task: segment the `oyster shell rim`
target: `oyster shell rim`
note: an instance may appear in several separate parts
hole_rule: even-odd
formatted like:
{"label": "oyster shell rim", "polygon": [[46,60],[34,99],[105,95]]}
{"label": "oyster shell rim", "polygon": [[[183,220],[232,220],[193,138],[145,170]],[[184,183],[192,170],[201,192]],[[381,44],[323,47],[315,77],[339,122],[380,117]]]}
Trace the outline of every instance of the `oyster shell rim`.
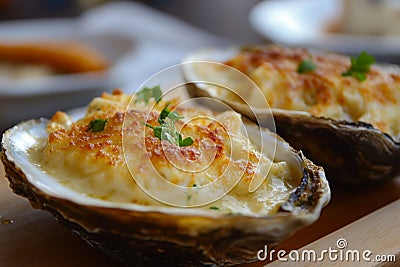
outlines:
{"label": "oyster shell rim", "polygon": [[[103,234],[112,229],[103,229],[93,221],[88,225],[79,218],[69,217],[69,209],[65,210],[62,205],[66,205],[67,208],[76,207],[85,211],[91,211],[97,216],[102,216],[108,220],[108,213],[122,213],[129,218],[144,214],[159,217],[168,220],[172,217],[174,223],[177,218],[198,218],[207,220],[211,224],[217,225],[217,229],[229,225],[225,231],[231,234],[236,232],[238,226],[247,235],[267,236],[271,231],[271,227],[276,227],[280,229],[272,241],[271,239],[265,240],[265,244],[274,246],[302,227],[309,225],[318,219],[322,209],[330,200],[330,189],[322,168],[315,165],[304,157],[300,151],[299,155],[305,164],[305,169],[309,175],[302,178],[307,177],[305,185],[310,187],[304,190],[314,190],[311,195],[316,198],[310,200],[310,206],[305,209],[301,208],[297,209],[297,205],[288,202],[287,207],[274,214],[265,216],[253,216],[237,214],[233,215],[222,214],[207,212],[206,216],[199,214],[192,214],[186,209],[179,209],[186,212],[180,214],[172,213],[173,208],[167,206],[166,210],[141,210],[91,205],[77,202],[73,199],[63,198],[49,194],[38,188],[26,173],[26,169],[18,165],[17,159],[13,157],[11,140],[13,132],[19,130],[21,126],[41,123],[45,123],[46,119],[39,119],[20,123],[7,131],[3,136],[0,156],[6,171],[6,176],[14,193],[29,199],[33,207],[45,210],[53,214],[60,222],[74,233],[78,235],[92,246],[99,248],[104,252],[114,257],[117,252],[96,241],[97,235]],[[221,259],[212,251],[203,252],[201,262],[224,263],[241,263],[255,261],[254,255],[250,258],[234,259],[223,254]],[[201,235],[201,229],[184,229],[186,234],[195,230],[197,235]],[[126,263],[130,263],[129,256],[124,255],[121,260]],[[168,240],[157,240],[154,242],[174,242],[180,238]],[[212,230],[216,227],[206,228],[206,233]],[[277,226],[279,220],[283,220],[284,224]],[[154,225],[159,226],[157,221]],[[302,192],[298,192],[300,196]]]}
{"label": "oyster shell rim", "polygon": [[[79,196],[85,198],[81,200],[85,200],[94,201],[89,206],[109,208],[116,208],[145,212],[159,212],[171,214],[171,211],[179,211],[173,214],[180,215],[180,211],[184,210],[190,212],[191,208],[178,208],[170,206],[162,207],[164,206],[149,206],[132,203],[126,203],[107,201],[87,196],[83,196],[78,192],[75,191],[67,186],[63,186],[59,182],[55,182],[60,186],[74,194],[69,198],[63,197],[63,199],[72,201],[82,205],[87,204],[87,202],[81,202],[72,198]],[[4,164],[7,161],[12,163],[26,176],[25,172],[27,171],[16,164],[16,160],[12,154],[12,149],[7,143],[10,139],[14,131],[18,130],[22,127],[26,127],[32,125],[43,124],[47,124],[48,120],[44,118],[30,120],[20,123],[9,129],[3,134],[2,143],[1,158]],[[205,211],[195,212],[191,215],[208,215],[213,214],[209,217],[215,218],[228,216],[225,214],[221,214]],[[51,189],[41,184],[42,186],[35,188],[52,197],[61,197],[55,193],[51,191]],[[309,161],[311,164],[307,164],[307,171],[314,170],[322,171],[319,175],[322,175],[321,179],[326,179],[325,175],[323,174],[323,169]],[[249,217],[267,218],[271,216],[276,216],[276,214],[269,215],[255,216],[239,214],[234,214],[238,216]],[[298,155],[303,162],[307,160],[302,153],[296,151],[290,147],[293,153]],[[25,178],[32,184],[34,178],[28,176]],[[277,138],[286,143],[287,142],[278,136]],[[306,171],[306,166],[304,166],[304,171]],[[36,169],[40,170],[40,166]],[[42,173],[42,175],[49,175]],[[50,191],[46,190],[50,189]],[[142,207],[149,207],[145,208]]]}

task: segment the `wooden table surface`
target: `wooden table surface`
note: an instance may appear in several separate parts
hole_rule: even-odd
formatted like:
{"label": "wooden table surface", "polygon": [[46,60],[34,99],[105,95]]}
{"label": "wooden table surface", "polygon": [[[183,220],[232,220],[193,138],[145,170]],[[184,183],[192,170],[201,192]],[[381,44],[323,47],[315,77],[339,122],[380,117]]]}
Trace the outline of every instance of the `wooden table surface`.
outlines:
{"label": "wooden table surface", "polygon": [[[39,210],[34,210],[26,199],[12,193],[4,176],[4,169],[0,165],[0,266],[14,267],[33,266],[56,266],[65,267],[74,266],[78,267],[83,266],[87,267],[122,266],[117,262],[109,259],[93,249],[61,227],[49,213]],[[348,188],[332,187],[332,199],[328,206],[324,209],[318,221],[312,225],[297,232],[278,247],[287,251],[300,248],[329,234],[353,222],[366,215],[400,199],[400,177],[381,184],[368,187]],[[390,225],[391,218],[397,218],[400,214],[400,208],[390,210],[383,215]],[[359,244],[360,236],[349,235],[342,238],[347,238],[348,244]],[[370,229],[360,229],[359,235],[370,236]],[[398,227],[391,230],[393,234],[399,236],[400,228]],[[246,266],[263,266],[264,262],[257,262]]]}

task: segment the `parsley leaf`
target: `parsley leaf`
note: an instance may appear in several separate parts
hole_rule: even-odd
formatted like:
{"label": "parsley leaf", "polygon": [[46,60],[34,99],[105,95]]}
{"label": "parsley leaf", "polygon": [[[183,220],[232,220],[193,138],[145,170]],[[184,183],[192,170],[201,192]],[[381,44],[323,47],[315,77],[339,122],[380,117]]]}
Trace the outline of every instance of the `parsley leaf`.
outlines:
{"label": "parsley leaf", "polygon": [[168,108],[169,104],[167,104],[161,112],[159,117],[158,120],[158,121],[160,124],[164,124],[165,123],[165,119],[168,118],[174,123],[180,119],[184,118],[181,116],[176,112],[171,112]]}
{"label": "parsley leaf", "polygon": [[161,92],[160,86],[155,86],[150,88],[148,87],[143,88],[143,89],[136,93],[136,97],[135,102],[136,103],[140,101],[144,101],[147,104],[151,98],[154,98],[157,104],[161,99],[162,95],[162,90]]}
{"label": "parsley leaf", "polygon": [[352,76],[356,78],[357,80],[362,81],[366,80],[367,76],[366,75],[370,70],[370,66],[375,62],[375,58],[371,55],[364,51],[356,58],[351,56],[351,66],[349,69],[342,73],[342,76]]}
{"label": "parsley leaf", "polygon": [[297,72],[301,74],[315,70],[317,66],[316,65],[313,61],[309,60],[303,60],[299,65],[297,71]]}
{"label": "parsley leaf", "polygon": [[194,141],[192,138],[188,137],[184,139],[180,133],[176,131],[175,126],[174,127],[175,122],[182,118],[177,112],[171,112],[168,108],[168,103],[161,112],[158,119],[160,126],[155,126],[145,123],[145,125],[153,130],[154,136],[162,140],[166,140],[172,144],[175,144],[181,147],[188,146],[192,145]]}
{"label": "parsley leaf", "polygon": [[215,206],[210,206],[209,209],[217,210],[221,209],[219,207]]}
{"label": "parsley leaf", "polygon": [[192,145],[194,141],[193,142],[192,138],[188,137],[182,140],[182,136],[179,132],[178,145],[181,147],[183,147]]}
{"label": "parsley leaf", "polygon": [[94,119],[96,120],[92,120],[89,124],[87,131],[96,132],[100,132],[104,130],[105,126],[105,125],[108,121],[108,119],[105,120],[101,119]]}

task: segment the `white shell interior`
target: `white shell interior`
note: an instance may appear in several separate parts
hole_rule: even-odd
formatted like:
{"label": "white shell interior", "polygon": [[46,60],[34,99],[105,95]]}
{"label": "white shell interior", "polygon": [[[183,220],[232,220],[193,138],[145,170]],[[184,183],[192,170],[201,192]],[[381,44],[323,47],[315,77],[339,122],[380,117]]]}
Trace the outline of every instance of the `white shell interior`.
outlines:
{"label": "white shell interior", "polygon": [[[46,194],[55,197],[68,200],[80,204],[93,206],[115,208],[139,211],[155,211],[169,213],[191,215],[189,214],[204,215],[211,217],[219,217],[224,215],[205,210],[197,209],[185,209],[166,206],[146,206],[128,203],[120,203],[103,200],[87,196],[71,189],[61,183],[55,178],[49,175],[41,169],[40,165],[33,163],[29,153],[32,148],[44,145],[48,135],[46,128],[48,122],[45,118],[40,120],[33,120],[21,123],[15,126],[6,132],[3,137],[3,146],[8,160],[13,162],[26,176],[30,184]],[[262,142],[264,142],[263,147],[267,148],[271,143],[276,141],[276,149],[275,160],[286,160],[295,171],[298,180],[300,181],[303,171],[303,163],[300,157],[292,151],[288,144],[271,133],[267,131],[261,131]],[[261,135],[257,127],[247,127],[250,136]],[[258,146],[261,139],[258,137],[254,137],[251,141]]]}
{"label": "white shell interior", "polygon": [[47,137],[46,127],[48,122],[45,118],[38,120],[32,120],[21,123],[8,130],[3,136],[2,144],[5,149],[5,153],[9,161],[13,162],[25,175],[29,183],[47,195],[54,197],[68,200],[78,204],[100,207],[124,209],[138,211],[152,211],[177,214],[187,214],[206,215],[210,217],[220,217],[221,215],[201,210],[183,209],[165,206],[146,206],[128,203],[119,203],[101,200],[96,198],[89,197],[73,190],[68,187],[61,184],[58,180],[44,172],[39,165],[32,163],[29,152],[33,147],[43,145],[44,141]]}

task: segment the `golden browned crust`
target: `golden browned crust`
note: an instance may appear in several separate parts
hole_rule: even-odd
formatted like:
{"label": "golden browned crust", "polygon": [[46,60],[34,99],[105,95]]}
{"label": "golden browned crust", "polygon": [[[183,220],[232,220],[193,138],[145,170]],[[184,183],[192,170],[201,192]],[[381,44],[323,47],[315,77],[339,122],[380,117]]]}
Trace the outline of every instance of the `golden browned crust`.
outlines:
{"label": "golden browned crust", "polygon": [[[124,165],[123,136],[129,141],[129,148],[133,151],[145,151],[152,164],[160,171],[164,170],[167,177],[171,176],[171,182],[178,183],[179,177],[173,177],[167,171],[173,168],[171,161],[178,165],[190,168],[194,161],[198,164],[207,164],[208,158],[201,158],[206,140],[210,140],[215,148],[215,155],[211,167],[219,177],[225,170],[229,164],[235,169],[243,173],[244,177],[249,182],[254,174],[260,156],[248,150],[248,160],[237,162],[231,162],[230,155],[232,149],[230,132],[226,125],[211,120],[203,119],[198,120],[194,123],[185,123],[181,120],[175,123],[183,137],[190,136],[194,142],[192,146],[181,147],[155,137],[152,129],[145,126],[145,123],[156,126],[158,122],[159,112],[167,104],[163,100],[156,104],[154,111],[149,112],[148,107],[144,110],[134,109],[125,112],[126,108],[129,103],[130,97],[115,90],[112,95],[105,93],[99,98],[94,99],[90,104],[85,117],[71,124],[69,117],[64,112],[58,112],[53,116],[48,125],[49,136],[44,151],[44,164],[58,164],[59,158],[64,158],[69,166],[74,162],[93,167],[97,171],[107,166],[114,167],[120,167]],[[97,119],[107,120],[103,131],[93,132],[89,129],[90,122]],[[177,112],[191,116],[191,114],[207,114],[207,111],[193,108],[178,108]],[[171,109],[175,108],[176,99],[168,102]],[[123,133],[123,127],[128,130]],[[53,160],[57,162],[48,163]]]}
{"label": "golden browned crust", "polygon": [[[236,68],[248,75],[256,82],[266,96],[271,107],[276,108],[307,111],[316,116],[323,116],[338,119],[349,119],[355,121],[362,121],[370,123],[384,132],[396,135],[400,132],[398,125],[393,125],[393,118],[387,118],[400,102],[400,75],[396,73],[391,73],[375,66],[366,74],[366,80],[361,82],[353,77],[345,77],[341,74],[350,68],[350,57],[333,53],[325,53],[313,51],[302,48],[290,48],[271,45],[267,46],[243,49],[238,55],[225,63]],[[298,67],[303,60],[312,60],[317,66],[315,70],[302,74],[297,72]],[[389,108],[381,111],[386,113],[377,114],[380,107]]]}
{"label": "golden browned crust", "polygon": [[97,119],[108,119],[104,117],[91,117],[83,119],[76,123],[72,124],[69,128],[57,130],[49,134],[48,143],[46,147],[45,153],[51,154],[54,153],[61,153],[61,151],[72,153],[101,162],[105,164],[116,165],[122,164],[123,160],[122,156],[121,135],[121,129],[124,115],[121,113],[116,113],[115,115],[109,118],[104,131],[98,132],[92,132],[88,129],[90,121]]}
{"label": "golden browned crust", "polygon": [[[367,81],[360,83],[357,79],[342,76],[342,73],[346,71],[350,66],[350,61],[349,57],[337,54],[315,54],[304,48],[288,48],[277,46],[266,46],[241,52],[238,56],[226,62],[227,64],[232,66],[249,75],[256,68],[263,65],[273,69],[285,75],[287,87],[283,88],[289,90],[315,91],[318,103],[327,104],[332,103],[336,103],[335,95],[333,91],[334,87],[350,87],[360,91],[370,100],[376,100],[382,104],[391,103],[397,103],[395,92],[390,85],[391,82],[400,83],[400,75],[396,74],[388,74],[373,67],[367,74]],[[315,70],[310,72],[305,75],[297,72],[297,68],[302,61],[310,59],[318,66]],[[340,97],[338,101],[343,101]]]}

